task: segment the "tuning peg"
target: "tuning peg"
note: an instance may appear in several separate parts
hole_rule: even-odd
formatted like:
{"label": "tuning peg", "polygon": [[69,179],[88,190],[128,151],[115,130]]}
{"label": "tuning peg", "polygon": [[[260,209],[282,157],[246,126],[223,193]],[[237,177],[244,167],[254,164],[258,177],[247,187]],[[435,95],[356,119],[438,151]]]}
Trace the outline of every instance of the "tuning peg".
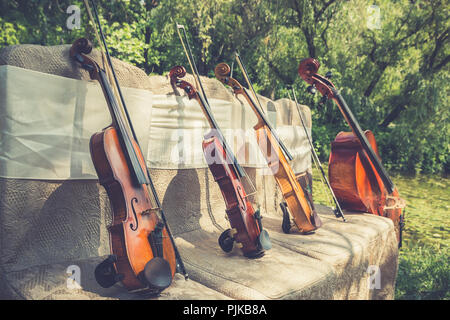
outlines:
{"label": "tuning peg", "polygon": [[332,78],[333,74],[331,71],[328,71],[325,75],[326,78],[328,79]]}
{"label": "tuning peg", "polygon": [[307,88],[307,92],[308,92],[313,95],[315,94],[317,90],[315,86],[316,85],[312,85]]}

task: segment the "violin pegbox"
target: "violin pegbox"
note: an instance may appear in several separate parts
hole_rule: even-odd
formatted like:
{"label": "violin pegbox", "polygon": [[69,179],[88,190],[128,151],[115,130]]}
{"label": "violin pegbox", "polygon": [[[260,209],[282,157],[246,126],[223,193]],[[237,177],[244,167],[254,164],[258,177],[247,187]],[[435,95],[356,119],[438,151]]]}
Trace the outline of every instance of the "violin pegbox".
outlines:
{"label": "violin pegbox", "polygon": [[93,47],[92,42],[85,38],[80,38],[73,43],[70,49],[69,53],[69,57],[80,63],[82,68],[89,71],[91,79],[96,79],[96,75],[98,72],[98,66],[96,62],[90,58],[86,56],[88,54],[92,52]]}
{"label": "violin pegbox", "polygon": [[235,79],[231,77],[230,78],[231,70],[231,69],[229,65],[225,63],[219,63],[216,67],[214,72],[217,79],[223,83],[226,84],[232,88],[235,94],[238,94],[243,93],[243,88],[241,84]]}
{"label": "violin pegbox", "polygon": [[228,83],[230,74],[231,73],[231,69],[229,65],[225,63],[219,63],[214,70],[216,78],[220,80],[221,82]]}
{"label": "violin pegbox", "polygon": [[197,91],[194,86],[192,86],[189,82],[179,79],[182,78],[186,75],[186,69],[182,66],[175,66],[170,70],[169,74],[171,85],[174,86],[178,87],[184,90],[190,99],[192,99],[196,97]]}
{"label": "violin pegbox", "polygon": [[301,61],[298,69],[298,73],[302,79],[306,82],[311,85],[308,89],[308,92],[314,94],[317,89],[325,98],[325,97],[330,99],[334,97],[333,91],[335,88],[334,84],[328,79],[332,77],[332,73],[327,71],[327,75],[324,77],[316,73],[321,65],[316,59],[312,58],[308,58]]}

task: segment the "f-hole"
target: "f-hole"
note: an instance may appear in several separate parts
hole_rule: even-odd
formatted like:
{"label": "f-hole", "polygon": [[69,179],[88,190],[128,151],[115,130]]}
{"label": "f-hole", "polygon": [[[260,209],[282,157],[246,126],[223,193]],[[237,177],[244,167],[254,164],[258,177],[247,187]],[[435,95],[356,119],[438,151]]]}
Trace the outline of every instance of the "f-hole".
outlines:
{"label": "f-hole", "polygon": [[130,223],[130,227],[132,231],[136,231],[138,228],[138,220],[136,211],[134,207],[134,204],[135,202],[138,203],[138,199],[135,197],[131,199],[131,205],[135,220],[136,224],[136,226],[133,225],[133,223]]}

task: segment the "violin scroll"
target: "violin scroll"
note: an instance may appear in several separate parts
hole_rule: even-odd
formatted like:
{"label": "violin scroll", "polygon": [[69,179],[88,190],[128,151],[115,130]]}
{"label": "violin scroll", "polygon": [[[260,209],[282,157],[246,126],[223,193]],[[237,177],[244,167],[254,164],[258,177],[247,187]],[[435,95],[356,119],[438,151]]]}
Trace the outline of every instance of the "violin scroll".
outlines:
{"label": "violin scroll", "polygon": [[93,47],[92,42],[85,38],[80,38],[73,43],[70,52],[71,52],[71,56],[73,56],[77,53],[79,53],[88,54],[92,52]]}
{"label": "violin scroll", "polygon": [[231,71],[231,69],[229,65],[225,63],[220,63],[216,66],[215,71],[215,75],[218,80],[225,84],[229,85],[233,90],[235,94],[242,94],[244,93],[244,89],[240,83],[235,79],[230,77]]}
{"label": "violin scroll", "polygon": [[91,79],[97,79],[96,74],[98,74],[98,70],[99,68],[96,62],[90,58],[85,55],[92,52],[93,47],[92,42],[85,38],[80,38],[73,43],[70,49],[69,53],[70,57],[80,63],[85,70],[89,71]]}
{"label": "violin scroll", "polygon": [[317,74],[320,64],[316,59],[312,58],[308,58],[301,61],[298,69],[298,73],[304,81],[311,85],[307,90],[310,94],[315,94],[317,89],[325,98],[321,100],[323,104],[324,99],[330,98],[329,99],[333,98],[336,90],[334,85],[329,79],[333,75],[329,71],[325,77]]}
{"label": "violin scroll", "polygon": [[306,81],[309,83],[305,78],[309,78],[313,75],[316,74],[320,66],[320,64],[316,59],[312,58],[306,58],[308,59],[303,59],[300,63],[298,70],[299,75]]}
{"label": "violin scroll", "polygon": [[[215,70],[215,74],[216,76],[219,80],[223,81],[222,79],[228,78],[230,76],[231,70],[230,66],[228,64],[224,63],[220,63],[216,66]],[[225,81],[227,81],[226,79]]]}
{"label": "violin scroll", "polygon": [[186,74],[186,69],[182,66],[175,66],[170,70],[169,75],[171,84],[184,90],[190,99],[192,99],[196,97],[197,93],[197,91],[194,86],[193,86],[188,82],[184,80],[180,80],[179,78],[183,78]]}
{"label": "violin scroll", "polygon": [[169,76],[171,79],[174,78],[183,78],[186,74],[187,73],[185,68],[182,66],[174,66],[170,71]]}

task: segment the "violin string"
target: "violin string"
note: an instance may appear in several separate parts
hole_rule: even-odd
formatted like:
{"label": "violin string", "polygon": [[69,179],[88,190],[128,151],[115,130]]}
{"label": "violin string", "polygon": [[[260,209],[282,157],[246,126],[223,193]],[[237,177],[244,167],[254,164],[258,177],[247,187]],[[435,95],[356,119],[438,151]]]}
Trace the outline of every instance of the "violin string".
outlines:
{"label": "violin string", "polygon": [[[94,17],[92,13],[90,5],[88,0],[84,0],[85,5],[90,19],[93,25],[93,30],[94,28],[96,38],[99,43],[100,53],[101,53],[104,71],[106,72],[110,85],[113,89],[116,98],[115,100],[119,107],[119,110],[123,118],[126,119],[125,109],[120,98],[119,90],[113,76],[111,68],[107,62],[108,60],[105,51],[106,48],[104,48],[105,44],[101,39],[96,24]],[[128,121],[127,120],[124,127],[129,135],[133,132]],[[96,10],[95,6],[93,10]],[[94,6],[96,4],[93,2]]]}
{"label": "violin string", "polygon": [[[108,64],[103,42],[101,40],[96,24],[95,20],[92,13],[91,8],[89,4],[89,0],[84,0],[85,5],[90,19],[92,23],[96,38],[99,44],[100,54],[101,52],[103,68],[106,74],[110,84],[112,88],[116,99],[115,100],[119,107],[119,111],[123,117],[125,116],[122,103],[120,99],[118,99],[118,91],[115,83],[113,80],[113,76],[109,65]],[[125,125],[124,127],[128,135],[130,129],[128,124],[124,123]]]}
{"label": "violin string", "polygon": [[[248,75],[247,71],[239,54],[236,50],[235,52],[235,56],[236,60],[238,63],[248,85],[252,92],[254,97],[255,97],[257,102],[259,105],[259,109],[253,101],[254,108],[255,107],[261,115],[265,115],[265,111],[261,104],[260,100],[257,95],[255,91],[251,81]],[[277,140],[284,155],[289,161],[293,161],[293,157],[286,146],[283,142],[278,136],[274,135],[275,131],[271,126],[270,127],[269,121],[264,120],[266,124],[270,129],[276,140]],[[245,93],[247,94],[249,98],[251,98],[249,94]],[[244,87],[243,89],[245,91],[246,91]]]}
{"label": "violin string", "polygon": [[[248,176],[248,174],[245,175],[245,176],[247,183],[251,186],[252,190],[252,192],[246,194],[246,197],[248,197],[257,193],[257,190],[255,186],[251,180]],[[230,78],[234,77],[233,76],[234,70],[234,60],[232,63],[230,74]],[[237,49],[234,54],[238,56]],[[245,73],[244,78],[247,72],[242,72]],[[248,77],[245,78],[249,81]],[[260,104],[259,100],[257,100],[259,104]],[[248,85],[251,86],[251,83]],[[243,182],[240,179],[241,183]],[[238,62],[239,64],[239,61]],[[242,70],[242,67],[241,68]],[[252,88],[253,90],[253,87]],[[263,111],[264,113],[264,110]]]}

